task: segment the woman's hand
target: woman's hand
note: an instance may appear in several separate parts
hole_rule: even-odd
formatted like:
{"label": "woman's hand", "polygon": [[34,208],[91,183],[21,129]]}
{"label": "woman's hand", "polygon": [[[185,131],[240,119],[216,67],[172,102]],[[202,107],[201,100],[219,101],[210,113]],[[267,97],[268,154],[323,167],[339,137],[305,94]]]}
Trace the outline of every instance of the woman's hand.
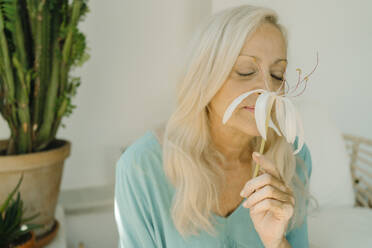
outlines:
{"label": "woman's hand", "polygon": [[250,216],[257,232],[266,248],[278,248],[286,242],[285,237],[285,233],[288,223],[294,212],[295,199],[291,190],[281,179],[280,175],[275,165],[267,158],[263,155],[259,154],[259,157],[254,156],[255,152],[253,155],[254,160],[258,163],[264,172],[246,183],[240,195],[247,198],[243,204],[243,207],[250,209]]}

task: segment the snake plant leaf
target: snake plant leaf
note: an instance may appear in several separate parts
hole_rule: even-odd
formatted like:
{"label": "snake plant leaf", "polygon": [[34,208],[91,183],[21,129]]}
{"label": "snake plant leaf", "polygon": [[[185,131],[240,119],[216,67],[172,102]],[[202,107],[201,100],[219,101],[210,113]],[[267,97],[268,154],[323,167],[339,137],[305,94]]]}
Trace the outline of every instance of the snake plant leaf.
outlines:
{"label": "snake plant leaf", "polygon": [[16,192],[19,188],[24,176],[23,173],[22,173],[20,178],[16,186],[8,196],[4,203],[1,205],[0,209],[0,213],[3,213],[4,211],[8,206],[11,200]]}
{"label": "snake plant leaf", "polygon": [[22,219],[22,223],[24,223],[28,222],[32,220],[41,214],[40,213],[40,212],[37,213],[29,217]]}

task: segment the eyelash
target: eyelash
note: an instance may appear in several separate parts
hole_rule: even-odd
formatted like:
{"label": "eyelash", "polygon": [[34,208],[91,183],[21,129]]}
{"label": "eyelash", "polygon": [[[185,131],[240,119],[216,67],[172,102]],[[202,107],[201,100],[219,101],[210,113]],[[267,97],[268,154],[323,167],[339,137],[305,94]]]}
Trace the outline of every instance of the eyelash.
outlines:
{"label": "eyelash", "polygon": [[[277,80],[281,81],[284,79],[282,78],[276,77],[275,75],[270,75]],[[238,73],[238,75],[243,76],[248,76],[253,74],[255,73],[245,74]]]}

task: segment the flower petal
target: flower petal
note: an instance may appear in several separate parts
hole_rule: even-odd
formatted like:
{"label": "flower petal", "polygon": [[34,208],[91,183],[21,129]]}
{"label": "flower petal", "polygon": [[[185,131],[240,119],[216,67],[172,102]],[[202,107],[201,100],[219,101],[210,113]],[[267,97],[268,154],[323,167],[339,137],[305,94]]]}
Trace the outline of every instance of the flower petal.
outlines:
{"label": "flower petal", "polygon": [[296,115],[294,106],[291,101],[287,98],[284,97],[283,100],[285,104],[286,113],[285,120],[285,126],[287,142],[290,143],[294,143],[294,141],[296,137]]}
{"label": "flower petal", "polygon": [[297,148],[294,152],[293,154],[295,155],[296,154],[301,150],[304,144],[304,132],[303,125],[300,114],[299,113],[296,108],[296,118],[298,126],[299,131],[298,133],[298,137]]}
{"label": "flower petal", "polygon": [[269,127],[271,127],[276,132],[278,136],[281,136],[281,134],[278,129],[275,125],[271,118],[270,117],[269,123]]}
{"label": "flower petal", "polygon": [[266,117],[268,109],[268,106],[273,102],[275,95],[270,93],[271,92],[265,92],[259,96],[256,102],[255,109],[255,116],[257,128],[260,134],[263,138],[265,140],[267,139],[266,134]]}
{"label": "flower petal", "polygon": [[279,127],[284,137],[285,136],[286,138],[285,125],[285,110],[283,101],[282,97],[278,96],[277,98],[276,96],[276,118],[278,122]]}
{"label": "flower petal", "polygon": [[231,116],[235,109],[245,98],[254,93],[259,92],[265,92],[265,90],[261,89],[256,89],[258,90],[249,91],[242,94],[233,100],[233,102],[229,105],[224,114],[222,123],[225,124]]}

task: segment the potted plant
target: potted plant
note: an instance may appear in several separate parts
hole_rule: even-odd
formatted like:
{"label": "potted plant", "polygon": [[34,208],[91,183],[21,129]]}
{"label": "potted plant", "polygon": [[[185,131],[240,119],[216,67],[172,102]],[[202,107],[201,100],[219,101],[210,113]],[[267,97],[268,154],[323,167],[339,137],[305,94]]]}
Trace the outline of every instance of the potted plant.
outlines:
{"label": "potted plant", "polygon": [[75,107],[71,102],[77,88],[80,84],[80,77],[73,77],[69,74],[73,68],[81,66],[88,58],[85,35],[78,30],[78,24],[89,11],[86,0],[0,0],[0,114],[9,126],[11,136],[5,140],[0,140],[0,202],[4,200],[20,174],[24,171],[24,179],[20,189],[26,209],[26,214],[31,215],[36,212],[41,213],[34,221],[38,224],[42,224],[43,228],[35,230],[36,238],[41,237],[57,225],[54,215],[59,193],[64,161],[70,154],[71,145],[69,141],[56,138],[57,132],[63,117],[70,115]]}
{"label": "potted plant", "polygon": [[[9,248],[13,247],[22,248],[35,248],[35,235],[33,230],[41,227],[43,225],[33,224],[25,224],[35,218],[38,214],[35,215],[28,218],[23,218],[24,212],[23,202],[18,191],[20,185],[23,179],[23,173],[22,175],[13,191],[9,194],[7,198],[0,206],[0,248]],[[17,197],[14,200],[13,197],[17,191]]]}

